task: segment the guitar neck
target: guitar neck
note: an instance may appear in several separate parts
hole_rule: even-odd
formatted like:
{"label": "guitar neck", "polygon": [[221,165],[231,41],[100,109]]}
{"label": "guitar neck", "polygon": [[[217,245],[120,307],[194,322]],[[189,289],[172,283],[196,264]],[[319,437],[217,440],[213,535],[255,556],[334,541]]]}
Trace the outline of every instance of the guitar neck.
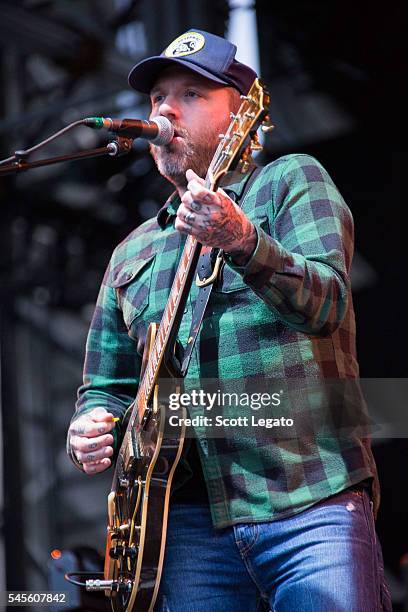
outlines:
{"label": "guitar neck", "polygon": [[164,311],[155,339],[143,377],[140,383],[137,399],[137,410],[139,418],[139,422],[143,422],[144,411],[150,398],[160,370],[162,363],[168,361],[168,353],[172,354],[186,303],[194,277],[202,246],[196,239],[189,235],[187,238]]}
{"label": "guitar neck", "polygon": [[[202,246],[193,236],[188,235],[175,276],[159,327],[139,389],[137,399],[139,422],[143,422],[143,413],[151,396],[155,384],[163,361],[170,372],[174,369],[171,366],[175,343],[185,307],[194,277]],[[215,188],[207,174],[205,181],[205,188]]]}

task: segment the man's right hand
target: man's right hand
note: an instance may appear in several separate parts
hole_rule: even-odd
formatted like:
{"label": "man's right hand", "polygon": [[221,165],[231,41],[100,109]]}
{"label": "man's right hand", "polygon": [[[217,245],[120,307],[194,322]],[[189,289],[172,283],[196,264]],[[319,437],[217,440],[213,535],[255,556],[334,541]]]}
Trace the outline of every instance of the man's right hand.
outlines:
{"label": "man's right hand", "polygon": [[113,437],[111,433],[115,426],[114,415],[110,413],[104,408],[98,407],[89,412],[84,414],[70,424],[69,431],[69,437],[71,449],[77,459],[82,465],[84,472],[88,474],[95,474],[106,470],[111,464],[110,458],[113,454]]}

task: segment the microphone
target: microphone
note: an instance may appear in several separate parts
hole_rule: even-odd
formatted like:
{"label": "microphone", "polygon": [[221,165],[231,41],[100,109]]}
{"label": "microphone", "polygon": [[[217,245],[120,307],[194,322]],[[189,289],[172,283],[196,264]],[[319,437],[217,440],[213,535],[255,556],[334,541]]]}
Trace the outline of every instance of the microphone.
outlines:
{"label": "microphone", "polygon": [[101,129],[103,128],[122,136],[133,138],[137,137],[149,140],[153,144],[157,146],[162,146],[170,143],[174,134],[174,130],[173,126],[169,120],[161,115],[151,120],[129,119],[115,119],[100,117],[90,117],[83,120],[84,124],[94,129]]}

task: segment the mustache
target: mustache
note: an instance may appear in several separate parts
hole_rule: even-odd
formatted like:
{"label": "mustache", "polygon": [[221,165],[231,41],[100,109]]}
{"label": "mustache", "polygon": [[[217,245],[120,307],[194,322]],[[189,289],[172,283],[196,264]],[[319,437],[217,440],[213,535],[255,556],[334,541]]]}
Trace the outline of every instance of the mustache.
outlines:
{"label": "mustache", "polygon": [[189,131],[181,126],[174,123],[172,123],[174,130],[174,136],[179,136],[187,139],[190,138],[190,134]]}
{"label": "mustache", "polygon": [[[172,122],[172,124],[174,131],[174,137],[182,137],[184,140],[187,147],[191,148],[193,144],[189,130],[182,126]],[[150,151],[159,153],[165,151],[169,154],[172,150],[172,142],[160,147],[157,146],[152,143],[149,144]]]}
{"label": "mustache", "polygon": [[[175,123],[172,123],[174,130],[174,137],[180,137],[184,139],[183,148],[184,155],[191,156],[194,154],[195,148],[194,143],[190,134],[189,130],[182,126]],[[166,145],[160,147],[156,147],[153,145],[149,145],[152,147],[159,153],[166,153],[170,154],[174,152],[172,141]]]}

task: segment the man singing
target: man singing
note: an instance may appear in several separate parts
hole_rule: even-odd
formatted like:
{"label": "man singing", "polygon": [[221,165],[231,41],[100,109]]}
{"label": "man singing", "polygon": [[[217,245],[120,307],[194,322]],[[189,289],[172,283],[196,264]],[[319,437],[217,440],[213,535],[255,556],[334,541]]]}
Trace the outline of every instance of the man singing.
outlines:
{"label": "man singing", "polygon": [[[186,234],[193,235],[202,245],[223,250],[225,265],[210,296],[205,318],[193,352],[187,378],[238,379],[357,379],[358,373],[355,345],[355,327],[349,273],[353,251],[353,221],[350,211],[324,168],[312,157],[302,154],[285,155],[255,173],[231,172],[216,193],[205,188],[203,180],[222,134],[257,76],[251,68],[235,60],[236,47],[227,40],[199,30],[190,30],[173,41],[160,56],[144,59],[131,70],[128,83],[136,90],[151,96],[151,117],[165,116],[174,126],[174,137],[168,145],[150,147],[159,172],[174,185],[175,191],[156,216],[133,231],[115,250],[103,280],[88,338],[83,382],[68,436],[68,451],[74,463],[89,475],[108,469],[119,442],[119,429],[112,417],[122,417],[137,393],[141,363],[140,351],[149,323],[161,320]],[[381,550],[375,533],[374,517],[378,507],[378,480],[369,441],[356,435],[335,440],[301,435],[273,441],[270,432],[225,440],[207,438],[199,428],[195,439],[188,442],[174,479],[163,572],[156,610],[174,612],[246,612],[269,608],[277,612],[379,611],[391,609],[383,575]],[[178,336],[186,345],[197,288],[193,286]]]}

